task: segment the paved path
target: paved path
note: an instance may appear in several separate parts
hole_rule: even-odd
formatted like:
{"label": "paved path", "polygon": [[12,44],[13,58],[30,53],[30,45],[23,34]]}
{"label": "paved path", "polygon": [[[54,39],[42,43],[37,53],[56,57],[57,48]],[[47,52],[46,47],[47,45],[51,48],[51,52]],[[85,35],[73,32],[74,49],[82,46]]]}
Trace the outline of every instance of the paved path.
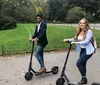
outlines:
{"label": "paved path", "polygon": [[[92,29],[95,29],[100,30],[100,23],[91,23],[89,24]],[[69,26],[77,27],[79,25],[77,24],[56,24],[56,25]]]}
{"label": "paved path", "polygon": [[[64,62],[66,54],[66,51],[62,51],[64,52],[53,52],[45,53],[45,63],[47,67],[48,70],[52,68],[52,66],[56,65],[59,66],[59,73],[56,75],[51,74],[47,75],[43,75],[36,77],[37,76],[33,76],[33,79],[31,81],[27,81],[24,79],[24,75],[27,70],[30,56],[30,54],[19,55],[13,56],[3,57],[5,58],[0,57],[0,85],[56,85],[55,82],[59,76],[60,76],[61,72]],[[99,54],[100,50],[100,49],[98,49],[96,54],[88,61],[87,66],[87,72],[88,82],[90,82],[86,85],[90,85],[93,81],[100,82],[100,52]],[[79,72],[76,66],[76,64],[75,64],[78,58],[78,53],[74,52],[76,51],[71,51],[70,56],[68,62],[67,68],[66,69],[66,73],[71,81],[73,82],[77,82],[80,80],[80,76],[81,77]],[[39,65],[36,59],[34,57],[33,62],[33,67],[37,70],[39,69]],[[66,83],[65,85],[67,85]]]}

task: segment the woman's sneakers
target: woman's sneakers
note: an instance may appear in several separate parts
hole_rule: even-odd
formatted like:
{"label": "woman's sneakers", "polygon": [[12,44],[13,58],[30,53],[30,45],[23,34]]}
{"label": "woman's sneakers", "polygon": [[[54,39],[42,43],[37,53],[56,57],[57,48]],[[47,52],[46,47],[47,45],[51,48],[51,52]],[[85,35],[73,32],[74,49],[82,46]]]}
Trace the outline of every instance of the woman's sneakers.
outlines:
{"label": "woman's sneakers", "polygon": [[86,77],[82,77],[81,81],[77,83],[80,85],[84,84],[88,84],[86,83],[88,82]]}

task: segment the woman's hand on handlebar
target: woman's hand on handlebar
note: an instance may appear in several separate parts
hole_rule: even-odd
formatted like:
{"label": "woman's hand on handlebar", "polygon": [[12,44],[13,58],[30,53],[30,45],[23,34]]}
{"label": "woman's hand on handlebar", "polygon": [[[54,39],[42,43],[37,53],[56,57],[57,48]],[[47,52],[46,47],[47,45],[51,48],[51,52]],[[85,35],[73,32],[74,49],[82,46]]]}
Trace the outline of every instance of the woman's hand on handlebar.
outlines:
{"label": "woman's hand on handlebar", "polygon": [[65,39],[62,41],[69,43],[71,43],[73,39],[74,38],[69,38],[71,39]]}
{"label": "woman's hand on handlebar", "polygon": [[69,39],[65,39],[62,41],[66,42],[70,40]]}
{"label": "woman's hand on handlebar", "polygon": [[79,44],[79,42],[71,42],[71,44]]}

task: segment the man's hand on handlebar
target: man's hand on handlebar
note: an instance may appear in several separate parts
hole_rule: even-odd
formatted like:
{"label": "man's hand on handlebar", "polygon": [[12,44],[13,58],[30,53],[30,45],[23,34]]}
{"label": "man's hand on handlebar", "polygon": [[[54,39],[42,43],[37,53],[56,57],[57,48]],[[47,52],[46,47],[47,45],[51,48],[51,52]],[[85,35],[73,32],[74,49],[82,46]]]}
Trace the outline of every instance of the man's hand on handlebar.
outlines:
{"label": "man's hand on handlebar", "polygon": [[32,39],[33,38],[29,38],[29,41],[34,42],[36,41],[36,38]]}

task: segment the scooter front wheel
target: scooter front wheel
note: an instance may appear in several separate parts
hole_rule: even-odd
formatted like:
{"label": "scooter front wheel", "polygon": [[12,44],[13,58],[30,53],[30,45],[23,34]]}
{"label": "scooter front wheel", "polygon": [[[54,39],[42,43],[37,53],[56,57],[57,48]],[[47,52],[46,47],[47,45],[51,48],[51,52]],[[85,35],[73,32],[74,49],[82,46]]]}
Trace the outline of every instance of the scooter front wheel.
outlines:
{"label": "scooter front wheel", "polygon": [[53,74],[57,74],[59,70],[59,67],[58,66],[54,66],[54,68],[53,66],[51,70]]}
{"label": "scooter front wheel", "polygon": [[63,78],[58,78],[56,82],[56,85],[64,85],[65,79]]}
{"label": "scooter front wheel", "polygon": [[25,75],[25,79],[28,81],[32,79],[33,75],[33,73],[31,72],[27,72]]}

